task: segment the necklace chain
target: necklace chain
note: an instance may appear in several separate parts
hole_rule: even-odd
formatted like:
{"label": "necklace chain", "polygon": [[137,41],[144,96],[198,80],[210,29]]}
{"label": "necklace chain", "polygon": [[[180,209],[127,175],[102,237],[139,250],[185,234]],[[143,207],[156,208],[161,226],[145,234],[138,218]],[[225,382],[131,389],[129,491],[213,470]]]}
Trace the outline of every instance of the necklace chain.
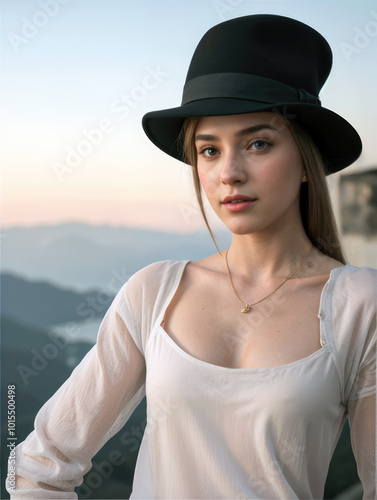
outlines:
{"label": "necklace chain", "polygon": [[274,293],[289,279],[296,273],[307,259],[312,250],[314,246],[312,245],[309,251],[305,257],[299,265],[282,283],[269,294],[258,301],[252,304],[248,304],[240,298],[234,286],[229,267],[228,260],[228,253],[229,249],[227,249],[225,256],[226,263],[229,276],[231,285],[236,296],[244,305],[243,309],[241,311],[242,313],[246,313],[250,311],[252,307],[258,304],[270,296]]}

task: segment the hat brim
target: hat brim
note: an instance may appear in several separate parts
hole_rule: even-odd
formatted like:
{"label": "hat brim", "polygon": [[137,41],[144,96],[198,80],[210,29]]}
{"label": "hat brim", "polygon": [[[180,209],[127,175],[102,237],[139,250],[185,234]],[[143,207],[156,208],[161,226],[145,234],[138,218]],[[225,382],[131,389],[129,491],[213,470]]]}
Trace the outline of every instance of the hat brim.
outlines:
{"label": "hat brim", "polygon": [[147,113],[143,118],[142,123],[145,132],[149,139],[160,149],[169,155],[179,160],[184,161],[182,149],[178,141],[179,135],[186,117],[219,116],[267,111],[278,112],[288,119],[295,120],[307,130],[326,160],[326,175],[339,171],[356,161],[362,150],[362,142],[357,132],[351,124],[335,112],[314,104],[304,103],[284,103],[268,104],[241,99],[227,98],[197,100],[179,107]]}

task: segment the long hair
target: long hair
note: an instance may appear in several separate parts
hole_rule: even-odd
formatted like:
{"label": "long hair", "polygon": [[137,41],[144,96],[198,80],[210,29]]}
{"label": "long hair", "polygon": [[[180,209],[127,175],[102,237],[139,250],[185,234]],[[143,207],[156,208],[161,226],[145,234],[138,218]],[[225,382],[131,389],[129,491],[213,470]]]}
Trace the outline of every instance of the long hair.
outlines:
{"label": "long hair", "polygon": [[[341,262],[346,263],[339,237],[326,179],[327,166],[312,138],[297,122],[283,118],[294,138],[300,152],[303,165],[307,173],[307,182],[301,183],[300,200],[300,212],[304,229],[308,237],[314,246],[328,256]],[[196,196],[204,221],[218,251],[218,247],[206,216],[202,196],[202,191],[197,168],[197,154],[195,144],[195,133],[200,117],[187,117],[184,122],[180,137],[180,141],[184,156],[184,161],[191,166]]]}

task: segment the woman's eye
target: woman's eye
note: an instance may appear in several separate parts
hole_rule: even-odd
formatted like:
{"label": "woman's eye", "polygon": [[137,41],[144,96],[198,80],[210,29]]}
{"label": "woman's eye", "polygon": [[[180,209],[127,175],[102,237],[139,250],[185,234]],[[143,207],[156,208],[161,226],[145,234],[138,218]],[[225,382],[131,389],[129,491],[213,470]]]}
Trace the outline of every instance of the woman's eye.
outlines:
{"label": "woman's eye", "polygon": [[207,148],[203,148],[200,152],[200,154],[206,157],[213,157],[217,155],[218,154],[218,150],[216,148],[212,147],[205,147]]}
{"label": "woman's eye", "polygon": [[270,142],[263,140],[256,140],[251,144],[250,148],[255,150],[258,151],[262,151],[266,149],[270,144]]}

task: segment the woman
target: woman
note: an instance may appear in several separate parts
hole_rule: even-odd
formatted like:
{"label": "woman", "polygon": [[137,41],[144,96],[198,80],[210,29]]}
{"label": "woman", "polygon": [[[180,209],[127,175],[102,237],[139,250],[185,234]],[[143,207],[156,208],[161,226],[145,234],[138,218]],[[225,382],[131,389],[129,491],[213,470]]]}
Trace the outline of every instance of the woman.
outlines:
{"label": "woman", "polygon": [[343,169],[357,159],[362,149],[358,134],[346,120],[321,106],[317,95],[331,69],[331,50],[321,35],[303,23],[280,16],[254,15],[227,21],[211,29],[201,40],[192,59],[180,107],[146,114],[142,123],[149,138],[165,152],[192,165],[199,204],[203,210],[201,187],[217,215],[234,235],[229,249],[199,261],[160,261],[140,270],[124,285],[105,316],[95,346],[36,417],[35,430],[17,449],[17,492],[10,498],[77,498],[74,490],[90,467],[90,460],[103,444],[120,429],[146,393],[148,418],[136,468],[132,498],[256,498],[261,499],[322,498],[330,459],[347,415],[350,419],[352,442],[365,499],[375,498],[375,416],[376,270],[345,265],[333,218],[324,175]]}

